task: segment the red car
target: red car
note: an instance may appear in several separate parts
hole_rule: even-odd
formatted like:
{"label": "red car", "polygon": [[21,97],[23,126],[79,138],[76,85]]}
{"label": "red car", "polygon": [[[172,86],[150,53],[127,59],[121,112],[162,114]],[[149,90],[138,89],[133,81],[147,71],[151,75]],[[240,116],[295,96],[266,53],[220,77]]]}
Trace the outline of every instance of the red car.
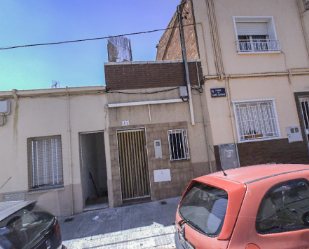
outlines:
{"label": "red car", "polygon": [[243,249],[292,249],[309,248],[309,165],[285,165],[275,164],[244,167],[219,172],[193,179],[187,188],[178,206],[176,217],[176,225],[175,242],[178,249],[188,248],[203,249]]}

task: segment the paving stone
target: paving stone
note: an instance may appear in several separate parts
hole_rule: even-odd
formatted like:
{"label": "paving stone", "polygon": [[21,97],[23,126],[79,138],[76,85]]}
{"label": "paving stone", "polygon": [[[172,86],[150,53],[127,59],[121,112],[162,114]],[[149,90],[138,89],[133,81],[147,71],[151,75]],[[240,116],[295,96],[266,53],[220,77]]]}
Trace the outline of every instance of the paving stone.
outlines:
{"label": "paving stone", "polygon": [[[135,249],[145,249],[154,248],[158,249],[169,248],[175,248],[174,239],[174,222],[176,210],[180,197],[157,201],[127,206],[110,209],[106,209],[91,211],[68,217],[60,217],[59,219],[63,243],[70,249],[104,248]],[[69,223],[64,221],[69,218],[74,218]]]}

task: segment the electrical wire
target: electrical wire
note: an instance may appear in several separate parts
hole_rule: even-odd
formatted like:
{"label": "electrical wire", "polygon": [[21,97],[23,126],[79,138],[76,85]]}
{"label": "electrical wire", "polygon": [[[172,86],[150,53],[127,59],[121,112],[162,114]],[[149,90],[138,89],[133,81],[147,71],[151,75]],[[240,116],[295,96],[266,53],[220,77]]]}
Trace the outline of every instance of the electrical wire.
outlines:
{"label": "electrical wire", "polygon": [[[1,47],[0,50],[6,50],[19,48],[32,47],[40,46],[57,45],[61,44],[74,43],[88,41],[101,40],[111,38],[121,37],[126,36],[130,36],[143,34],[152,33],[160,31],[165,31],[169,29],[175,29],[179,27],[167,27],[169,28],[161,29],[157,29],[148,31],[144,31],[132,33],[123,34],[112,36],[99,37],[95,38],[90,38],[74,40],[65,41],[55,42],[41,43],[33,44],[21,45],[6,47]],[[192,24],[187,24],[182,26],[189,26],[194,25],[193,22]]]}
{"label": "electrical wire", "polygon": [[120,91],[110,90],[106,89],[106,93],[113,93],[128,94],[153,94],[158,93],[171,91],[180,88],[178,87],[173,87],[175,88],[171,88],[157,91],[147,92],[126,92]]}
{"label": "electrical wire", "polygon": [[191,86],[191,90],[194,90],[198,92],[199,93],[203,93],[203,89],[202,86]]}

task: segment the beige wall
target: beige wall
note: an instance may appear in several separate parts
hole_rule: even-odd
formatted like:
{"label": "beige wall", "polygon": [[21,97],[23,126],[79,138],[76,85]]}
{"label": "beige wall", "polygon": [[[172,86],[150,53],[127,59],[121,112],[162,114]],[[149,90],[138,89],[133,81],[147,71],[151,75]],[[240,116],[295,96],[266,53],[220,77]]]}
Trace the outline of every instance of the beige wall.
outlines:
{"label": "beige wall", "polygon": [[[79,149],[79,132],[104,131],[106,128],[106,110],[104,107],[106,104],[106,96],[102,94],[90,95],[82,95],[87,94],[86,89],[70,90],[70,94],[75,93],[82,94],[81,96],[71,95],[68,100],[65,90],[58,96],[52,95],[62,90],[23,91],[17,93],[19,97],[18,103],[12,98],[10,93],[3,93],[4,98],[9,97],[11,104],[11,114],[7,116],[7,123],[0,127],[0,140],[7,142],[1,144],[1,157],[2,171],[0,175],[0,181],[2,185],[10,176],[11,178],[0,191],[3,194],[22,192],[26,193],[26,200],[36,200],[48,210],[57,215],[68,215],[72,213],[72,197],[71,192],[73,187],[74,199],[74,214],[83,211]],[[27,139],[31,137],[50,136],[53,135],[61,135],[62,145],[64,188],[50,191],[44,191],[28,192],[28,173],[27,150]],[[92,89],[93,92],[104,90],[103,88]],[[71,128],[71,132],[69,132],[69,123]],[[30,96],[25,99],[24,95]],[[50,93],[52,96],[45,96]],[[67,118],[69,113],[70,120]]]}
{"label": "beige wall", "polygon": [[[300,9],[302,19],[303,33],[306,38],[305,38],[307,41],[307,50],[308,62],[309,60],[309,10],[306,11],[304,8],[300,8],[301,10]],[[301,0],[299,0],[301,6]]]}
{"label": "beige wall", "polygon": [[[225,87],[227,92],[230,88],[230,101],[274,98],[280,127],[281,137],[287,138],[286,127],[290,126],[299,125],[299,120],[295,103],[294,92],[304,92],[309,91],[309,76],[291,76],[291,83],[288,79],[288,69],[291,69],[292,75],[296,70],[293,68],[303,68],[308,71],[309,63],[307,50],[298,10],[297,1],[287,0],[263,0],[259,1],[249,0],[238,0],[233,1],[217,0],[214,1],[218,31],[220,42],[225,73],[228,80],[206,79],[205,86],[205,94],[209,111],[214,145],[237,142],[239,138],[234,139],[233,134],[233,126],[236,133],[236,129],[233,111],[231,116],[229,109],[229,102],[227,97],[219,98],[211,98],[210,89],[215,88]],[[233,21],[233,16],[269,16],[273,17],[277,38],[281,43],[281,52],[277,53],[243,54],[238,54],[236,48],[236,40],[235,29]],[[211,31],[206,6],[206,0],[200,1],[193,0],[195,17],[197,24],[197,33],[203,71],[205,76],[216,75],[215,60],[213,46],[211,38]],[[264,74],[269,72],[273,73],[280,72],[286,72],[286,76],[282,77],[246,77],[245,74],[250,74],[255,73]],[[309,18],[308,11],[304,16],[304,20],[308,35]],[[237,78],[233,77],[235,74],[244,75]]]}
{"label": "beige wall", "polygon": [[[109,119],[110,127],[117,127],[122,126],[122,121],[129,121],[129,124],[134,126],[165,123],[186,121],[188,124],[188,134],[190,145],[190,149],[192,157],[191,159],[192,163],[204,162],[208,161],[207,153],[205,153],[206,149],[203,115],[200,98],[197,92],[194,93],[197,95],[193,95],[193,102],[195,126],[192,126],[191,123],[189,106],[188,102],[163,104],[147,105],[133,106],[125,107],[109,108]],[[170,99],[179,99],[179,89],[167,92],[152,94],[121,94],[115,93],[107,95],[109,104],[114,103],[126,103],[142,101],[146,101]],[[151,92],[159,89],[147,89],[145,90],[133,90],[127,92]]]}
{"label": "beige wall", "polygon": [[[286,0],[263,0],[259,1],[249,0],[238,0],[234,1],[214,0],[218,30],[226,74],[263,72],[284,71],[289,68],[309,67],[306,53],[304,53],[305,49],[305,44],[302,33],[296,1]],[[264,54],[254,54],[238,55],[236,49],[236,38],[233,20],[233,16],[270,16],[274,17],[274,23],[277,36],[281,43],[282,53]],[[214,63],[214,55],[212,49],[212,45],[208,18],[205,1],[194,1],[194,8],[200,51],[204,74],[215,74]],[[208,61],[209,73],[207,68]]]}
{"label": "beige wall", "polygon": [[[192,174],[188,176],[183,186],[178,185],[178,192],[170,191],[171,195],[182,192],[191,177],[210,172],[207,151],[202,107],[200,95],[196,92],[193,96],[193,101],[195,125],[191,125],[189,106],[188,102],[168,104],[159,104],[112,108],[107,108],[107,103],[126,103],[140,101],[179,99],[179,88],[172,91],[152,94],[123,94],[115,93],[105,94],[103,87],[82,88],[22,91],[17,91],[18,100],[14,100],[12,92],[1,92],[1,98],[8,99],[11,103],[11,114],[7,116],[7,123],[0,127],[0,140],[6,143],[1,143],[2,163],[4,169],[0,175],[1,184],[5,183],[7,179],[11,178],[0,191],[1,199],[5,194],[20,193],[25,193],[27,200],[34,200],[56,215],[67,215],[82,212],[84,207],[83,203],[82,188],[83,180],[80,159],[79,134],[98,131],[104,132],[109,202],[110,207],[122,204],[113,196],[119,192],[118,179],[112,179],[111,161],[115,162],[113,172],[119,171],[117,148],[114,144],[110,147],[110,137],[115,137],[115,127],[127,128],[122,126],[122,121],[130,121],[130,127],[151,127],[159,131],[162,140],[166,145],[168,140],[166,132],[170,124],[174,127],[187,128],[191,159],[183,163]],[[27,139],[32,137],[51,136],[61,134],[63,166],[64,188],[45,191],[28,191],[28,172]],[[155,199],[163,196],[160,191],[152,189],[156,195]],[[133,91],[146,92],[158,91],[158,89],[135,90]],[[178,169],[174,176],[184,174]],[[153,146],[153,141],[149,141],[149,147]],[[153,171],[150,175],[153,179]],[[109,127],[113,127],[112,132]],[[173,184],[169,187],[173,189]]]}

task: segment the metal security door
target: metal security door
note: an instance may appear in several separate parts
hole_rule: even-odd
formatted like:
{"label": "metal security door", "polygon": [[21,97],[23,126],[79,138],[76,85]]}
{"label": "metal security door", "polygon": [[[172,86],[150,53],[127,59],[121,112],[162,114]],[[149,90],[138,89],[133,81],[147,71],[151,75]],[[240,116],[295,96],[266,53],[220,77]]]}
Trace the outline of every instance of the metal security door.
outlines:
{"label": "metal security door", "polygon": [[150,197],[150,191],[149,180],[146,145],[145,130],[133,130],[131,131],[121,131],[117,133],[118,142],[119,160],[121,180],[122,196],[122,200],[130,200],[138,198],[146,197]]}
{"label": "metal security door", "polygon": [[[301,108],[304,124],[305,131],[307,142],[309,142],[309,97],[305,98],[301,98],[300,101]],[[309,144],[308,145],[309,147]]]}

